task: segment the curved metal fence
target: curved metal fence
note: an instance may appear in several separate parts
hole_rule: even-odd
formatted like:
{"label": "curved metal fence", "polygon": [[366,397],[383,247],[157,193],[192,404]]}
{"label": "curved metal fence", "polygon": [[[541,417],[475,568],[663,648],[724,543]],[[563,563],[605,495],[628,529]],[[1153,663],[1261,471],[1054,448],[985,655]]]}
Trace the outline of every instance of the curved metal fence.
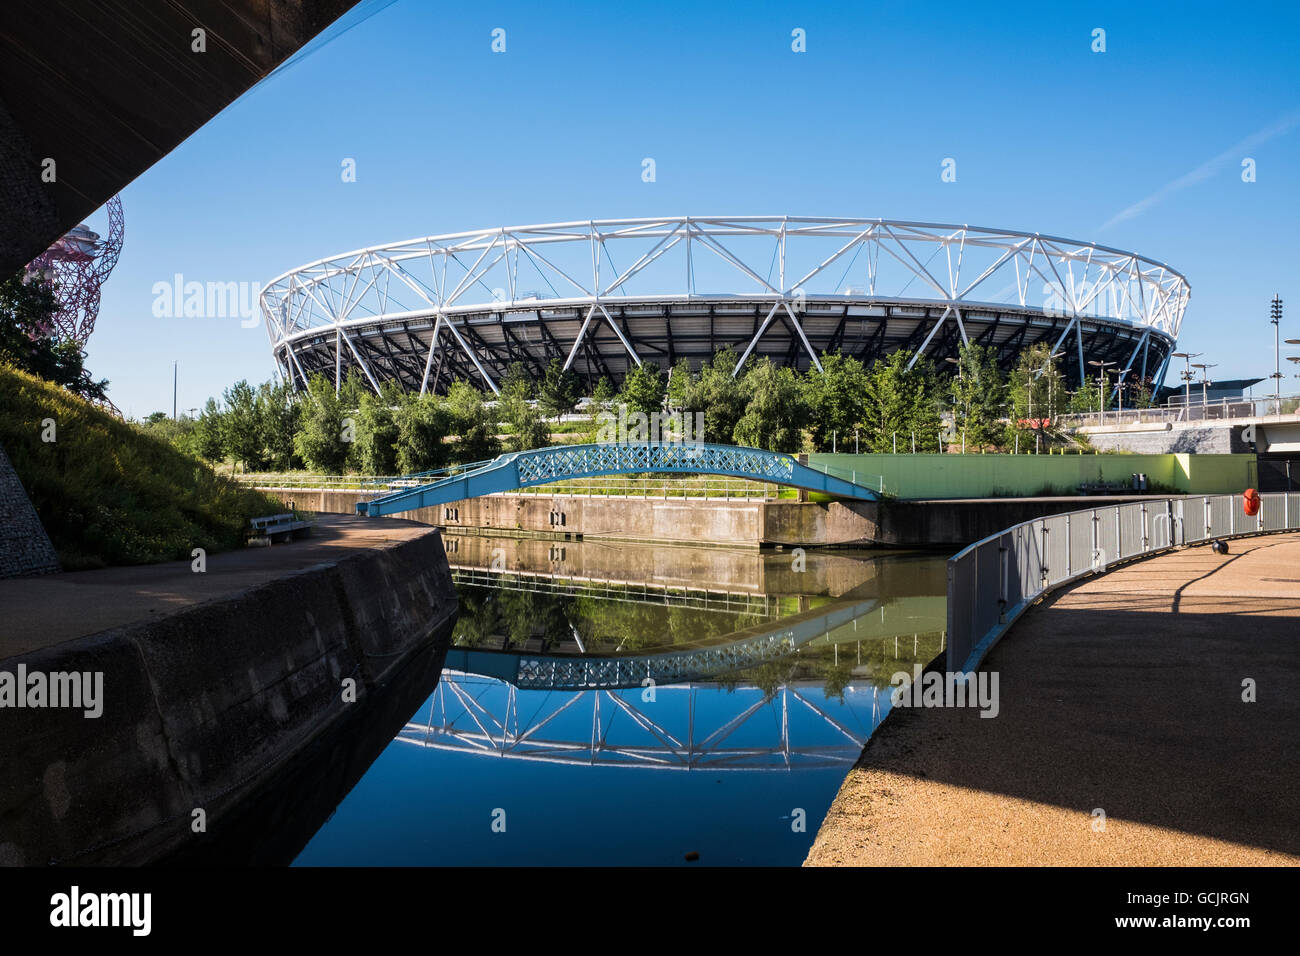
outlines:
{"label": "curved metal fence", "polygon": [[1241,496],[1223,495],[1162,498],[1093,508],[1043,517],[1018,524],[969,546],[949,560],[947,587],[948,644],[946,669],[956,672],[973,672],[1013,622],[1042,595],[1066,583],[1110,568],[1125,561],[1177,547],[1216,539],[1300,529],[1300,494],[1260,494],[1261,505],[1256,516],[1246,515]]}

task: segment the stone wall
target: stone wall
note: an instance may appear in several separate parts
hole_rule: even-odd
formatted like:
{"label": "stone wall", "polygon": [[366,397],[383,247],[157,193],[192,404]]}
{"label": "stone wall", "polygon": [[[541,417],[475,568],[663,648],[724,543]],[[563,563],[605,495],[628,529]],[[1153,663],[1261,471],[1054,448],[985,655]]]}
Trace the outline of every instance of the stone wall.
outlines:
{"label": "stone wall", "polygon": [[1101,451],[1123,451],[1139,454],[1244,454],[1253,451],[1252,447],[1240,439],[1241,427],[1192,427],[1168,429],[1129,429],[1121,431],[1090,431],[1087,436],[1092,446]]}
{"label": "stone wall", "polygon": [[0,447],[0,578],[50,573],[60,571],[57,554],[20,480],[4,450]]}

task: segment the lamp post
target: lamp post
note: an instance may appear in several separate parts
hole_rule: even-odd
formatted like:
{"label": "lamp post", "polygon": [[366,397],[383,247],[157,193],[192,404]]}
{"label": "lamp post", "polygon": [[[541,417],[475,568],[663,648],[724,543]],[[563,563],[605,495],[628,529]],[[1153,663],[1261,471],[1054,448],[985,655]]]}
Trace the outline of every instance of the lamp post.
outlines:
{"label": "lamp post", "polygon": [[1126,386],[1125,380],[1127,375],[1132,369],[1129,367],[1124,369],[1119,373],[1119,377],[1116,388],[1118,399],[1118,404],[1117,409],[1122,420],[1122,410],[1123,412],[1122,398],[1123,392]]}
{"label": "lamp post", "polygon": [[1187,366],[1181,376],[1185,384],[1185,407],[1190,407],[1190,385],[1194,376],[1191,370],[1190,358],[1199,357],[1204,353],[1172,352],[1173,357],[1183,358]]}
{"label": "lamp post", "polygon": [[1119,364],[1114,361],[1106,361],[1090,360],[1088,364],[1098,368],[1099,384],[1099,422],[1104,425],[1104,406],[1105,368]]}
{"label": "lamp post", "polygon": [[[1033,402],[1035,387],[1034,383],[1049,369],[1057,358],[1064,353],[1059,351],[1049,353],[1042,366],[1034,374],[1027,385],[1028,403],[1028,413],[1031,421],[1035,421],[1033,413]],[[1048,410],[1048,423],[1054,419],[1054,387],[1055,375],[1051,375],[1049,379]],[[1036,422],[1035,427],[1036,434],[1035,453],[1039,452],[1041,434],[1044,428]]]}
{"label": "lamp post", "polygon": [[1270,314],[1270,321],[1275,327],[1275,371],[1273,375],[1275,382],[1275,393],[1276,413],[1280,413],[1280,385],[1282,377],[1280,370],[1280,323],[1282,316],[1282,309],[1283,301],[1276,293],[1271,303]]}
{"label": "lamp post", "polygon": [[1202,402],[1203,408],[1208,405],[1207,393],[1208,377],[1208,369],[1216,367],[1217,363],[1197,363],[1191,367],[1201,370],[1202,380],[1203,401]]}
{"label": "lamp post", "polygon": [[[959,382],[964,382],[964,371],[960,358],[949,357],[945,357],[944,361],[949,364],[953,364],[957,366]],[[962,427],[963,441],[963,446],[962,451],[965,452],[964,441],[965,427],[969,416],[968,407],[963,407]],[[965,406],[965,395],[964,388],[960,388],[959,391],[963,400],[962,404]],[[954,432],[957,426],[956,413],[956,406],[954,406]]]}

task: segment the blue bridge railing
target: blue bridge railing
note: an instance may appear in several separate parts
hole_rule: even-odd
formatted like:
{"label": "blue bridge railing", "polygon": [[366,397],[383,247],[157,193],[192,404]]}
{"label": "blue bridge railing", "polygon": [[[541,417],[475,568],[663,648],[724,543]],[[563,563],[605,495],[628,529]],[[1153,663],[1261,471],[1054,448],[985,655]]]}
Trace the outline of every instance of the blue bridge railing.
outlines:
{"label": "blue bridge railing", "polygon": [[879,493],[862,483],[799,463],[794,456],[750,448],[703,443],[641,442],[557,446],[507,454],[477,466],[356,504],[357,514],[372,516],[391,515],[480,496],[571,479],[634,473],[671,473],[727,476],[774,483],[851,499],[877,501]]}

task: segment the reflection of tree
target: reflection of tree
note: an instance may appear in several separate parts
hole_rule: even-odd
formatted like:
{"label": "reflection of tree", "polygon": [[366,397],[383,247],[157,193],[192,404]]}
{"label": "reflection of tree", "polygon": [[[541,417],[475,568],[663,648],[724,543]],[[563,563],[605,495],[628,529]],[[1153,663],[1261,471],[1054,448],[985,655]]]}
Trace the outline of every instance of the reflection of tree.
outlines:
{"label": "reflection of tree", "polygon": [[851,682],[854,663],[846,658],[837,665],[832,661],[826,669],[824,677],[824,692],[826,697],[838,699],[842,704],[844,700],[844,689]]}
{"label": "reflection of tree", "polygon": [[[575,628],[588,654],[652,653],[689,644],[718,643],[735,633],[739,639],[780,623],[763,614],[710,611],[677,605],[643,604],[593,597],[510,590],[464,585],[459,588],[460,612],[454,636],[457,645],[497,649],[521,648],[530,640],[540,640],[540,653],[571,645]],[[832,644],[819,639],[778,660],[710,678],[729,691],[743,685],[757,686],[770,695],[789,682],[822,682],[827,697],[841,699],[855,675],[883,689],[890,686],[890,676],[899,671],[910,673],[915,664],[926,665],[944,648],[942,631],[899,636],[895,655],[895,638],[883,637]],[[798,610],[797,602],[781,609],[791,614]]]}
{"label": "reflection of tree", "polygon": [[459,607],[458,619],[453,634],[453,645],[475,647],[491,643],[490,638],[498,629],[498,612],[495,600],[495,592],[481,588],[463,587],[458,589]]}
{"label": "reflection of tree", "polygon": [[[753,685],[771,694],[783,683],[822,681],[826,696],[842,700],[845,689],[857,676],[880,688],[889,688],[891,675],[900,671],[910,673],[915,663],[924,666],[940,654],[944,646],[942,631],[917,635],[913,651],[913,634],[898,638],[898,658],[894,656],[893,638],[880,638],[859,642],[843,642],[838,645],[838,659],[835,644],[814,642],[803,646],[784,658],[717,676],[715,682],[730,692],[743,685]],[[778,682],[772,685],[773,674]]]}

